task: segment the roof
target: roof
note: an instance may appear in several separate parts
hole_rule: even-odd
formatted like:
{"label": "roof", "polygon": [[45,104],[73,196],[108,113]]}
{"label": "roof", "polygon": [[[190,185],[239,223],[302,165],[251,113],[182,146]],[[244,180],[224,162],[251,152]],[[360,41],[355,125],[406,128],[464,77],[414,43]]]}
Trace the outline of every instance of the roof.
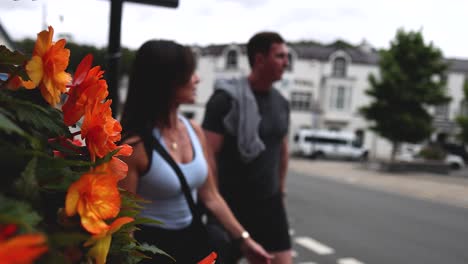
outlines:
{"label": "roof", "polygon": [[[305,43],[297,44],[291,43],[287,45],[289,45],[297,54],[299,58],[308,59],[317,59],[323,61],[328,61],[331,54],[332,54],[338,50],[342,50],[346,52],[351,58],[354,63],[375,64],[378,62],[378,53],[375,51],[370,52],[370,53],[362,51],[358,48],[341,48],[333,46],[326,46],[318,44],[309,44]],[[224,50],[231,45],[235,45],[239,47],[244,55],[246,52],[246,44],[223,44],[211,45],[201,48],[201,54],[204,55],[221,56]]]}
{"label": "roof", "polygon": [[[379,53],[374,49],[366,51],[358,47],[347,47],[332,45],[323,45],[310,42],[312,43],[290,43],[288,44],[296,53],[299,58],[306,59],[314,59],[322,61],[328,61],[333,53],[339,50],[343,51],[349,55],[353,63],[363,64],[378,65]],[[224,50],[231,45],[237,45],[241,50],[244,55],[246,52],[246,44],[234,44],[224,44],[210,45],[205,47],[201,47],[202,55],[221,56]],[[444,60],[449,64],[449,70],[453,72],[459,72],[468,73],[468,59],[448,58]]]}
{"label": "roof", "polygon": [[451,71],[468,73],[468,59],[461,59],[449,58],[445,60],[449,65],[449,70]]}
{"label": "roof", "polygon": [[309,44],[290,44],[290,46],[297,54],[299,58],[310,59],[315,59],[323,61],[328,61],[333,53],[339,50],[346,52],[350,56],[353,63],[370,64],[377,64],[379,59],[378,53],[374,50],[366,52],[357,47],[353,48],[349,48],[347,47],[343,48],[334,46],[328,46]]}

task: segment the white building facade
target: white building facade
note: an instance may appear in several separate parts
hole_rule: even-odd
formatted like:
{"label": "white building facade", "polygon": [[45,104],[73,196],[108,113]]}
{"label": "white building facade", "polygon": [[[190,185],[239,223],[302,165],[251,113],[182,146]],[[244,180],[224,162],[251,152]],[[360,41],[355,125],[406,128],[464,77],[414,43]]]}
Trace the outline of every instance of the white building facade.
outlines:
{"label": "white building facade", "polygon": [[[291,110],[290,137],[291,142],[295,131],[302,127],[308,127],[333,130],[353,131],[361,135],[364,146],[370,151],[370,157],[386,159],[390,156],[391,144],[368,129],[369,123],[358,114],[359,108],[370,103],[371,98],[364,93],[370,86],[367,78],[371,74],[379,77],[378,58],[378,53],[365,43],[356,48],[327,46],[303,43],[289,45],[290,57],[290,67],[281,80],[274,85],[289,101]],[[210,46],[202,48],[193,47],[198,60],[197,72],[201,79],[198,86],[196,103],[192,105],[184,105],[181,109],[183,113],[199,122],[203,119],[206,103],[213,92],[213,86],[216,78],[230,78],[248,75],[250,71],[244,45],[231,44]],[[453,99],[448,105],[435,108],[431,110],[435,117],[434,125],[436,129],[435,133],[453,133],[455,126],[454,119],[466,108],[463,104],[463,87],[468,75],[468,60],[446,60],[450,64],[447,82],[447,92]]]}

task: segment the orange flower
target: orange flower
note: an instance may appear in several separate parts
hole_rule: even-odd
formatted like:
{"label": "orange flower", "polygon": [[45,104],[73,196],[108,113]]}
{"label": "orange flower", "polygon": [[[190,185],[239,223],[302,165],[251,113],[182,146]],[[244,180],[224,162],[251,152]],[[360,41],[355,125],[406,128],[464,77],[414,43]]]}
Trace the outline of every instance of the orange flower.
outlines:
{"label": "orange flower", "polygon": [[121,200],[117,185],[118,178],[104,170],[94,170],[81,176],[79,180],[70,185],[66,196],[65,209],[67,215],[72,216],[78,213],[81,218],[81,224],[87,231],[93,234],[99,234],[108,230],[109,226],[104,220],[116,217],[120,210]]}
{"label": "orange flower", "polygon": [[217,253],[215,252],[213,252],[210,254],[202,260],[199,262],[197,263],[200,264],[214,264],[216,260],[217,256]]}
{"label": "orange flower", "polygon": [[68,127],[74,124],[85,114],[85,109],[88,105],[92,105],[97,101],[102,102],[108,95],[108,87],[106,81],[102,79],[104,71],[101,70],[100,66],[91,67],[93,59],[93,55],[89,54],[80,62],[75,73],[73,82],[68,93],[69,96],[62,108],[64,118],[64,122]]}
{"label": "orange flower", "polygon": [[60,100],[60,95],[66,91],[66,86],[71,80],[71,76],[65,72],[69,62],[70,51],[64,48],[66,41],[62,39],[55,43],[52,42],[52,38],[54,31],[50,25],[47,32],[46,30],[39,33],[33,52],[33,56],[26,65],[26,70],[31,80],[23,83],[26,88],[31,89],[39,86],[42,95],[47,102],[53,106],[55,106]]}
{"label": "orange flower", "polygon": [[7,88],[11,90],[16,90],[23,85],[23,83],[22,79],[18,76],[15,76],[9,80],[7,84]]}
{"label": "orange flower", "polygon": [[128,165],[124,162],[115,156],[129,156],[133,153],[133,148],[130,146],[126,144],[123,145],[119,147],[121,147],[118,153],[114,156],[112,158],[109,162],[102,165],[100,167],[117,177],[119,181],[120,180],[126,177],[128,170]]}
{"label": "orange flower", "polygon": [[46,243],[46,239],[43,235],[39,234],[29,234],[19,235],[8,239],[16,230],[16,225],[7,225],[6,227],[0,228],[0,250],[0,263],[19,264],[24,264],[33,263],[33,261],[39,257],[49,249],[45,244]]}
{"label": "orange flower", "polygon": [[95,102],[94,105],[85,109],[85,117],[81,129],[81,136],[85,141],[91,156],[91,160],[95,161],[96,156],[101,158],[119,147],[114,143],[122,138],[120,133],[122,128],[119,122],[113,118],[110,106],[112,100],[109,100],[103,103]]}
{"label": "orange flower", "polygon": [[108,230],[100,234],[93,236],[92,238],[85,242],[84,246],[89,246],[93,245],[93,247],[89,250],[88,255],[94,259],[96,264],[102,264],[106,263],[106,261],[109,250],[111,244],[112,234],[119,230],[123,225],[134,221],[134,219],[129,217],[122,217],[115,220],[110,226]]}

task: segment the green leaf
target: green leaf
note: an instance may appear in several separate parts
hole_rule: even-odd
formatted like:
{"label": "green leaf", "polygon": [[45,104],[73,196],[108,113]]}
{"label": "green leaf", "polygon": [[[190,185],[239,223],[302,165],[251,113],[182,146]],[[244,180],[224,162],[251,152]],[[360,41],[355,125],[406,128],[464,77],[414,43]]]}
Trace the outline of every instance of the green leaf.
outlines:
{"label": "green leaf", "polygon": [[35,173],[37,165],[37,158],[33,157],[29,162],[24,170],[21,175],[21,178],[16,182],[15,186],[18,193],[22,198],[32,201],[37,201],[39,192],[38,191],[38,187]]}
{"label": "green leaf", "polygon": [[82,232],[58,232],[49,236],[49,243],[53,244],[54,246],[61,247],[66,247],[79,245],[81,244],[88,239],[89,239],[90,235]]}
{"label": "green leaf", "polygon": [[40,222],[41,218],[37,213],[33,211],[31,205],[25,202],[14,199],[8,198],[0,194],[0,223],[11,223],[16,224],[26,231],[29,232],[36,230],[35,226]]}
{"label": "green leaf", "polygon": [[[64,125],[61,111],[48,105],[41,106],[34,102],[26,99],[20,99],[13,96],[17,93],[10,94],[7,92],[0,92],[0,104],[4,110],[9,112],[11,115],[15,116],[14,120],[18,125],[24,129],[28,129],[29,134],[45,139],[60,136],[64,136],[66,137],[71,136],[67,126]],[[31,91],[25,91],[25,94],[29,95],[29,94],[33,95]]]}
{"label": "green leaf", "polygon": [[24,136],[26,133],[19,127],[13,122],[9,119],[2,113],[0,111],[0,130],[2,130],[8,134],[15,133],[16,133],[19,135]]}
{"label": "green leaf", "polygon": [[150,245],[146,243],[144,243],[137,247],[139,251],[150,252],[154,254],[159,254],[167,256],[173,260],[175,261],[175,259],[171,256],[162,250],[153,245]]}
{"label": "green leaf", "polygon": [[10,51],[6,46],[2,45],[0,45],[0,63],[3,64],[22,65],[29,59],[23,54],[17,51]]}

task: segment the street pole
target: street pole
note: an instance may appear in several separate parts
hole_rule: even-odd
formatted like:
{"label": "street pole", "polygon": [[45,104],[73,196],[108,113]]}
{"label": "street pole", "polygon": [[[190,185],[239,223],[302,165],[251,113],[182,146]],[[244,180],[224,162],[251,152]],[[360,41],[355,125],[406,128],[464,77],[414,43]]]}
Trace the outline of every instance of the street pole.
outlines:
{"label": "street pole", "polygon": [[120,100],[118,91],[119,87],[119,63],[121,55],[121,30],[122,12],[123,0],[111,0],[110,25],[109,42],[108,49],[106,77],[108,84],[109,96],[112,100],[112,106],[111,104],[112,113],[115,118],[119,113],[119,108]]}
{"label": "street pole", "polygon": [[112,100],[112,104],[111,107],[113,116],[116,117],[120,112],[119,105],[120,107],[120,100],[118,91],[119,87],[119,65],[121,54],[121,35],[122,13],[123,1],[162,6],[172,8],[177,8],[180,0],[110,0],[111,5],[110,20],[110,28],[108,50],[107,61],[106,78],[108,85],[109,96]]}

